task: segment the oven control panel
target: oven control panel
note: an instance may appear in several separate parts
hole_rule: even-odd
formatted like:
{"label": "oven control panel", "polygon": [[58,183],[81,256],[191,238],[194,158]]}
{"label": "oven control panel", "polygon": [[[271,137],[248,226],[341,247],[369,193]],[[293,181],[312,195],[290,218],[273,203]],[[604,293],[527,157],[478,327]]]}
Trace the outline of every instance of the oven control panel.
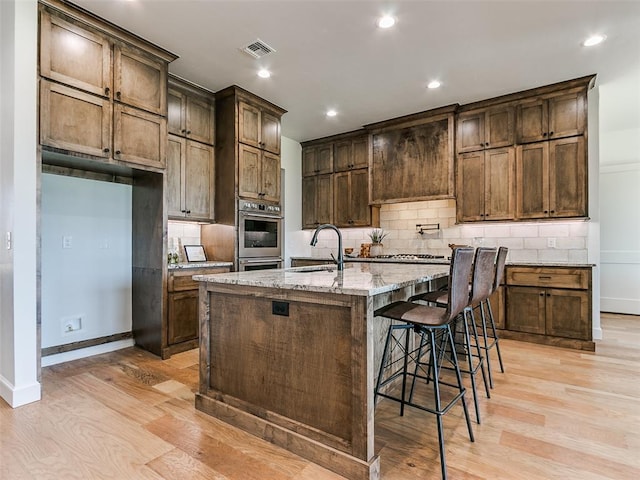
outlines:
{"label": "oven control panel", "polygon": [[244,201],[240,201],[239,208],[241,211],[250,212],[256,212],[270,214],[278,216],[281,214],[281,207],[278,205],[263,204],[263,203]]}

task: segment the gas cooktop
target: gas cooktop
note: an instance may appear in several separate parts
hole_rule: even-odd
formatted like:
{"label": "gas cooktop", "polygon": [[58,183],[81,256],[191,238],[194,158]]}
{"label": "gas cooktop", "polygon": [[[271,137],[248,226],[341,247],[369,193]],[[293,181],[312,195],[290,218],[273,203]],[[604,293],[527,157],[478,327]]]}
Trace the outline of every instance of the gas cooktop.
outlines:
{"label": "gas cooktop", "polygon": [[415,259],[445,259],[444,255],[420,254],[402,253],[397,254],[387,255],[379,255],[372,258],[387,259],[410,259],[408,260]]}

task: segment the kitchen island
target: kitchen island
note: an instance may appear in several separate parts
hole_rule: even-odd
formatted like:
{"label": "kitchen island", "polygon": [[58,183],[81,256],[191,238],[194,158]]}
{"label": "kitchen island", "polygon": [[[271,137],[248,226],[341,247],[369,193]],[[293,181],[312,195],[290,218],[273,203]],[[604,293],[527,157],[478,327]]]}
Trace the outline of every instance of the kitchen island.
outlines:
{"label": "kitchen island", "polygon": [[196,401],[196,408],[286,449],[351,479],[379,479],[379,458],[374,448],[374,386],[389,320],[374,317],[373,312],[379,307],[430,288],[430,282],[448,276],[449,265],[354,264],[339,272],[334,266],[327,266],[195,276],[200,283],[200,383]]}

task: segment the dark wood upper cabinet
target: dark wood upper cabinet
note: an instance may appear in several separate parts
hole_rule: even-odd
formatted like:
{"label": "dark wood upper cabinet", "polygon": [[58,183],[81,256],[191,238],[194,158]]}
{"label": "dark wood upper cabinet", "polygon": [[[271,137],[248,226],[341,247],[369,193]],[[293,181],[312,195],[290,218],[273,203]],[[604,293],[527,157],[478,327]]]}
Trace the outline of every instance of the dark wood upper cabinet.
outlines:
{"label": "dark wood upper cabinet", "polygon": [[371,210],[368,203],[368,169],[361,169],[344,172],[339,172],[334,175],[334,186],[335,190],[334,201],[334,222],[337,227],[359,227],[371,225]]}
{"label": "dark wood upper cabinet", "polygon": [[246,101],[238,101],[239,118],[238,137],[240,142],[265,150],[275,154],[280,154],[281,143],[280,126],[280,115],[272,113],[258,105],[250,103]]}
{"label": "dark wood upper cabinet", "polygon": [[584,134],[586,127],[586,93],[582,91],[568,93],[534,98],[519,104],[517,110],[517,141],[522,144]]}
{"label": "dark wood upper cabinet", "polygon": [[498,148],[513,145],[515,134],[515,118],[514,107],[511,105],[506,105],[469,112],[460,113],[457,117],[457,152],[462,153],[492,148]]}
{"label": "dark wood upper cabinet", "polygon": [[214,145],[215,135],[215,99],[214,94],[181,79],[169,75],[169,86],[167,98],[168,108],[167,120],[169,133],[210,145]]}
{"label": "dark wood upper cabinet", "polygon": [[302,181],[302,228],[315,228],[321,224],[334,222],[333,213],[333,202],[334,198],[333,179],[333,174],[320,175],[304,177]]}
{"label": "dark wood upper cabinet", "polygon": [[372,145],[370,203],[376,204],[449,198],[454,196],[454,117],[455,105],[366,126],[371,131]]}
{"label": "dark wood upper cabinet", "polygon": [[334,151],[332,142],[324,144],[320,144],[312,146],[303,147],[302,154],[303,176],[318,175],[325,174],[333,172],[333,153]]}
{"label": "dark wood upper cabinet", "polygon": [[334,172],[340,172],[368,167],[368,135],[361,135],[355,138],[336,141],[334,145]]}

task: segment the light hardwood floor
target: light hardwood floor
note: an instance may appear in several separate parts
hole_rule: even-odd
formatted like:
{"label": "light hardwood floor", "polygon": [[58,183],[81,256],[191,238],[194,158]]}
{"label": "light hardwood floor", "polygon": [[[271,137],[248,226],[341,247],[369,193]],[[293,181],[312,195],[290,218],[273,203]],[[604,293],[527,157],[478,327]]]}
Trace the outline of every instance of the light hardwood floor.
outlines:
{"label": "light hardwood floor", "polygon": [[[285,451],[194,410],[194,393],[198,383],[197,351],[184,352],[165,361],[136,348],[132,348],[42,369],[43,401],[13,410],[0,400],[0,479],[159,479],[270,480],[301,479],[326,480],[343,478]],[[640,479],[640,316],[603,315],[602,322],[605,339],[598,342],[595,354],[505,340],[501,341],[506,374],[495,373],[491,400],[481,396],[482,425],[473,424],[477,442],[469,443],[463,418],[458,406],[445,416],[445,433],[449,474],[451,479]],[[409,409],[399,418],[397,404],[383,399],[376,410],[376,442],[380,450],[382,479],[440,479],[435,421],[431,414]]]}

